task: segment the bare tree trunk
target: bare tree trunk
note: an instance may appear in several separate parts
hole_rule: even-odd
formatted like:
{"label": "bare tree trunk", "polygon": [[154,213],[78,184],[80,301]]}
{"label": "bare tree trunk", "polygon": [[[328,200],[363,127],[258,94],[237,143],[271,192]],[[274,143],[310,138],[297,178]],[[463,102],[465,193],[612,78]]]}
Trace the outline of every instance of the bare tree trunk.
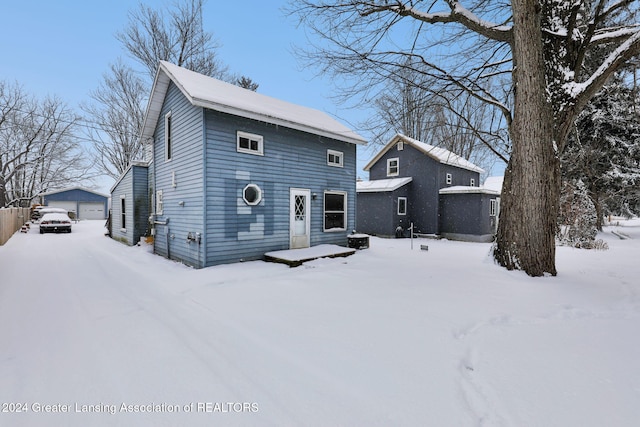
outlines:
{"label": "bare tree trunk", "polygon": [[501,210],[494,255],[497,262],[508,269],[522,270],[531,276],[556,275],[555,256],[555,220],[557,216],[560,190],[559,175],[559,162],[555,152],[552,109],[546,97],[545,68],[540,20],[540,9],[536,0],[513,0],[514,28],[513,50],[515,91],[513,123],[510,127],[513,149],[505,174],[501,205]]}
{"label": "bare tree trunk", "polygon": [[[6,184],[4,179],[0,174],[0,208],[7,207],[7,197]],[[1,168],[0,171],[1,173]]]}

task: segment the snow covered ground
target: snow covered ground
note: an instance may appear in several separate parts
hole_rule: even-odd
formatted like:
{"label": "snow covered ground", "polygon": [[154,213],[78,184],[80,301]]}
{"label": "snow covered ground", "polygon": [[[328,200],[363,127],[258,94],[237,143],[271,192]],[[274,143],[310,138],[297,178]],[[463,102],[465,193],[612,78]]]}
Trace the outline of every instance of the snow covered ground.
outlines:
{"label": "snow covered ground", "polygon": [[558,248],[558,277],[537,279],[496,267],[488,256],[489,244],[426,240],[417,242],[412,252],[409,240],[372,239],[371,247],[348,258],[316,260],[291,269],[283,265],[254,262],[195,270],[151,254],[143,247],[127,247],[103,236],[102,221],[74,223],[72,234],[16,233],[0,252],[0,426],[223,425],[324,426],[637,426],[640,414],[640,221],[623,221],[617,228],[632,238],[621,241],[608,230],[600,236],[609,242],[608,252]]}

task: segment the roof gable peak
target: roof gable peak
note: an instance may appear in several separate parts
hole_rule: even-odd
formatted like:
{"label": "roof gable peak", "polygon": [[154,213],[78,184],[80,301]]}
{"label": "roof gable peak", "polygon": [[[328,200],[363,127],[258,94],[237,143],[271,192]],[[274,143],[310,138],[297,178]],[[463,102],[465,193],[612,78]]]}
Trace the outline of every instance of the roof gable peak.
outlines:
{"label": "roof gable peak", "polygon": [[153,135],[169,85],[172,81],[192,105],[302,131],[353,144],[366,144],[366,139],[322,111],[294,104],[240,87],[178,66],[165,61],[160,61],[145,116],[142,134],[143,139],[150,139]]}
{"label": "roof gable peak", "polygon": [[440,163],[445,164],[480,173],[484,173],[484,170],[460,156],[446,149],[428,144],[409,137],[398,132],[384,147],[363,169],[368,172],[372,166],[376,163],[393,147],[399,142],[402,142],[409,145]]}

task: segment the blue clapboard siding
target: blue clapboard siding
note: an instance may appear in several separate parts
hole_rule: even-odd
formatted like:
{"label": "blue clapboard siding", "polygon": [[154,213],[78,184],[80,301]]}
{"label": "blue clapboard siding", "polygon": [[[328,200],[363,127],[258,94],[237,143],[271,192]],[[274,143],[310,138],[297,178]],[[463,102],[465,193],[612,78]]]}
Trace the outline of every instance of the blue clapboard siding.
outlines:
{"label": "blue clapboard siding", "polygon": [[[150,192],[155,196],[157,189],[163,192],[163,215],[155,215],[155,253],[198,267],[262,258],[265,252],[289,248],[290,200],[290,188],[308,189],[318,197],[310,201],[311,215],[311,245],[327,243],[346,245],[346,237],[355,227],[356,146],[328,138],[202,108],[191,105],[174,84],[170,83],[154,135],[154,161],[149,172]],[[323,232],[324,210],[323,201],[324,191],[339,191],[347,193],[347,226],[343,232]],[[264,139],[264,156],[236,152],[236,136],[238,131],[261,135]],[[247,206],[242,199],[242,191],[249,182],[258,185],[263,191],[262,201],[256,206]],[[171,111],[173,151],[172,159],[166,162],[164,140],[165,115]],[[341,168],[327,165],[327,149],[343,152],[345,165]],[[188,240],[187,236],[199,233],[202,237],[201,243]]]}
{"label": "blue clapboard siding", "polygon": [[[206,114],[206,197],[207,201],[206,218],[206,240],[207,244],[206,265],[210,265],[262,258],[265,252],[289,248],[290,200],[290,188],[308,189],[318,197],[310,202],[311,216],[311,246],[326,243],[346,245],[346,236],[355,225],[356,146],[350,144],[286,128],[213,111],[207,109]],[[347,193],[347,226],[344,232],[323,232],[323,196],[325,191],[342,191]],[[236,152],[236,136],[238,131],[261,135],[264,139],[264,156]],[[242,190],[249,183],[257,184],[263,191],[263,199],[258,206],[248,206],[242,202]],[[327,149],[344,152],[344,167],[338,168],[327,165]]]}
{"label": "blue clapboard siding", "polygon": [[[202,267],[204,245],[188,241],[187,237],[189,233],[202,233],[204,229],[203,219],[204,205],[203,162],[203,119],[202,108],[191,105],[172,81],[169,86],[154,137],[154,152],[153,173],[155,180],[154,195],[157,190],[162,190],[164,205],[162,215],[156,215],[156,233],[154,243],[154,251],[163,256],[171,258],[193,266]],[[165,115],[171,111],[172,131],[172,160],[165,161]],[[158,224],[169,221],[167,225]]]}
{"label": "blue clapboard siding", "polygon": [[[133,219],[133,196],[132,192],[133,184],[133,175],[132,168],[129,168],[124,174],[111,192],[112,197],[111,220],[112,238],[128,245],[134,245],[133,233],[134,229],[134,223],[126,224]],[[125,223],[123,228],[122,219],[122,199],[125,198]]]}

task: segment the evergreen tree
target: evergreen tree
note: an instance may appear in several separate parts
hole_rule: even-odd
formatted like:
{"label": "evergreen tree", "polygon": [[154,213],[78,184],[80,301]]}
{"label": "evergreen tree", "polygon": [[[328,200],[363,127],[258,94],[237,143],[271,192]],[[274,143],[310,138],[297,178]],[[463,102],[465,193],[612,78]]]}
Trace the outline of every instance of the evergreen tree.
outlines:
{"label": "evergreen tree", "polygon": [[596,226],[597,218],[595,207],[588,193],[587,188],[583,182],[579,180],[564,181],[562,188],[559,213],[557,235],[558,242],[561,244],[578,248],[589,249],[597,248],[606,249],[606,243],[596,240],[598,230]]}
{"label": "evergreen tree", "polygon": [[640,214],[640,117],[636,108],[638,101],[634,91],[621,76],[617,76],[593,98],[576,120],[575,132],[571,136],[566,150],[562,157],[562,172],[564,180],[579,180],[585,185],[597,215],[596,227],[602,231],[604,216],[610,213],[629,216]]}

